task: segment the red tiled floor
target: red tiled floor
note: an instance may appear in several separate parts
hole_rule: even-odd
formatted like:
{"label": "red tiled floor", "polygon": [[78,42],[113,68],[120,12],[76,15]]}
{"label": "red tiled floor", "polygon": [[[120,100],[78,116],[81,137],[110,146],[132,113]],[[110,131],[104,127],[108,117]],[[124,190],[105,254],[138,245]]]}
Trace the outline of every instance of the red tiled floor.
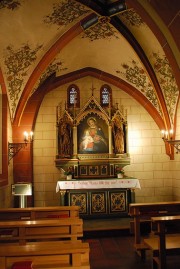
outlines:
{"label": "red tiled floor", "polygon": [[90,261],[91,269],[125,269],[129,268],[138,269],[147,268],[145,269],[150,269],[151,267],[150,261],[148,259],[146,262],[142,262],[139,256],[134,252],[133,245],[133,237],[129,236],[120,236],[118,237],[105,237],[97,239],[98,238],[92,239],[88,239],[85,241],[89,242],[90,246]]}
{"label": "red tiled floor", "polygon": [[[89,242],[90,248],[90,263],[91,269],[152,269],[151,262],[151,254],[149,250],[146,256],[147,256],[145,261],[141,260],[141,259],[134,250],[133,243],[134,245],[134,237],[130,235],[121,235],[113,237],[106,237],[94,238],[85,239],[85,241]],[[180,269],[180,264],[179,257],[168,257],[168,269]]]}
{"label": "red tiled floor", "polygon": [[[122,219],[123,218],[119,219],[92,220],[88,221],[88,220],[84,222],[84,240],[89,242],[90,248],[90,263],[91,269],[152,269],[151,258],[151,252],[149,251],[146,252],[146,261],[141,260],[141,257],[135,252],[134,247],[134,236],[130,234],[130,219],[126,218]],[[180,269],[180,261],[179,256],[167,257],[167,269]],[[149,231],[149,227],[145,227],[148,226],[143,227],[144,236],[148,236]]]}

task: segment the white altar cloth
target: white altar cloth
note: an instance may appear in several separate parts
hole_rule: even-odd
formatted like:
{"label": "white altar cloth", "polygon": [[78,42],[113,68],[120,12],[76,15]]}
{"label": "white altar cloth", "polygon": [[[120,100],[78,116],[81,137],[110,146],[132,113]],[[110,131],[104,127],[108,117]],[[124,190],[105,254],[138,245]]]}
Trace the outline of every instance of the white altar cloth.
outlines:
{"label": "white altar cloth", "polygon": [[108,179],[88,180],[74,180],[58,181],[57,184],[56,188],[56,192],[59,192],[60,190],[77,189],[101,189],[106,188],[104,189],[113,188],[127,188],[132,189],[141,188],[140,185],[139,180],[134,178],[127,178],[125,179]]}

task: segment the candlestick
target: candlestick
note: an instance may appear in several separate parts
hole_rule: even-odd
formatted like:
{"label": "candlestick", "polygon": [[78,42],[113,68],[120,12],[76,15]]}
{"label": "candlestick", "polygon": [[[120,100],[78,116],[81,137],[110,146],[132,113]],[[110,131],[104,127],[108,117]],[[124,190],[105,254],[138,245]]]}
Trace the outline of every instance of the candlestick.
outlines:
{"label": "candlestick", "polygon": [[173,140],[174,130],[172,129],[168,130],[170,131],[164,130],[161,131],[162,137],[162,138],[164,141],[164,142],[168,143],[176,149],[176,153],[179,153],[180,151],[180,140]]}

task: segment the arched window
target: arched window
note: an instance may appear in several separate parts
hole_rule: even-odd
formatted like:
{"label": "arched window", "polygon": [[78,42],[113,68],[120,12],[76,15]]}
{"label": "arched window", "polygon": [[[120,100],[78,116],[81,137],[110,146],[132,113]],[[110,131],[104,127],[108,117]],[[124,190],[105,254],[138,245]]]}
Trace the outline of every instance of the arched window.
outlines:
{"label": "arched window", "polygon": [[112,105],[112,92],[111,88],[107,85],[103,85],[100,90],[100,96],[101,106],[104,107],[111,105]]}
{"label": "arched window", "polygon": [[79,89],[76,85],[72,84],[74,85],[70,85],[67,90],[67,102],[68,108],[74,107],[78,107],[79,109],[80,105],[80,94]]}

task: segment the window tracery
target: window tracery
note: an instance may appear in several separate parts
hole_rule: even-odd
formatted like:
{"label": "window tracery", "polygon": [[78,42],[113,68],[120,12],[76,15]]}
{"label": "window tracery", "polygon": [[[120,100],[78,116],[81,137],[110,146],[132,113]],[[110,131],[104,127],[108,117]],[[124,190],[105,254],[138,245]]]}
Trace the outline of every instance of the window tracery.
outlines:
{"label": "window tracery", "polygon": [[103,85],[100,90],[100,99],[101,105],[102,107],[106,107],[112,104],[112,88],[111,90],[110,86],[106,85]]}
{"label": "window tracery", "polygon": [[67,99],[68,103],[67,101],[68,108],[77,107],[79,108],[80,106],[80,95],[79,88],[74,84],[72,85],[70,85],[67,90]]}

